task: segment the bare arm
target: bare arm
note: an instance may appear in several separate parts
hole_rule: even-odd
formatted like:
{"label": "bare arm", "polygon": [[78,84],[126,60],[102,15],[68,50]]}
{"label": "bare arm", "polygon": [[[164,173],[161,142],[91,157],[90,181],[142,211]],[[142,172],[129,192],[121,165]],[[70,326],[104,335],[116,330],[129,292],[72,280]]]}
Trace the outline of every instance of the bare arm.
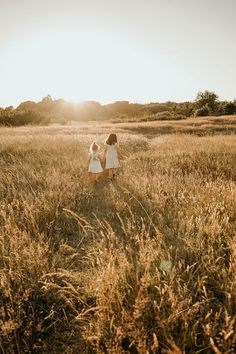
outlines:
{"label": "bare arm", "polygon": [[87,166],[87,170],[89,167],[89,165],[91,161],[91,155],[90,151],[88,155]]}
{"label": "bare arm", "polygon": [[125,156],[121,153],[119,148],[117,146],[117,154],[119,159],[123,159],[127,156]]}
{"label": "bare arm", "polygon": [[90,162],[90,157],[89,155],[87,162],[87,170],[88,170]]}
{"label": "bare arm", "polygon": [[103,155],[102,159],[105,160],[106,156],[107,148],[107,146],[105,145],[103,153]]}

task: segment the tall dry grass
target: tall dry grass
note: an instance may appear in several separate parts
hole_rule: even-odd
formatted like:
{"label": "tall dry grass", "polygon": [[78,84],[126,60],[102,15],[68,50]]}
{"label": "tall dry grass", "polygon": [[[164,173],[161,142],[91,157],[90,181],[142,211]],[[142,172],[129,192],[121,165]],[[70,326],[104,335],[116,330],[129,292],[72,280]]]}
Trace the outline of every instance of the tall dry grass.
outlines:
{"label": "tall dry grass", "polygon": [[88,188],[85,183],[87,151],[88,146],[95,137],[101,145],[109,128],[103,127],[100,132],[93,127],[77,130],[73,127],[57,128],[34,128],[2,129],[0,148],[0,195],[1,199],[0,216],[0,332],[0,348],[3,353],[206,353],[235,353],[236,338],[235,326],[236,302],[235,254],[236,198],[236,140],[234,135],[226,136],[221,135],[201,137],[185,135],[165,135],[150,139],[132,132],[128,134],[120,129],[119,136],[121,150],[128,158],[124,160],[115,182],[111,183],[104,178],[95,188]]}

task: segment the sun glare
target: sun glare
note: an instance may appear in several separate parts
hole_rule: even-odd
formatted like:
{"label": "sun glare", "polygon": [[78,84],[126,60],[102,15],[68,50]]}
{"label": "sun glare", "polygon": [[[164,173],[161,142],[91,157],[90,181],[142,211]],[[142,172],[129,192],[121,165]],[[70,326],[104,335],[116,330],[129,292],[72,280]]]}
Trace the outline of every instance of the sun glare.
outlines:
{"label": "sun glare", "polygon": [[[26,98],[32,97],[32,91],[39,100],[47,94],[57,98],[59,97],[76,102],[84,100],[97,100],[102,103],[111,101],[117,97],[126,96],[126,88],[130,81],[133,83],[138,80],[138,75],[140,60],[142,61],[142,53],[138,53],[136,49],[113,35],[95,29],[81,28],[75,29],[64,29],[41,32],[25,40],[18,41],[18,47],[12,45],[12,62],[7,64],[12,66],[11,76],[17,75],[20,81],[22,95]],[[17,59],[17,63],[15,60],[15,52],[19,53]]]}
{"label": "sun glare", "polygon": [[[158,63],[152,63],[156,59],[151,59],[148,52],[142,51],[138,44],[116,33],[82,25],[77,27],[65,27],[61,26],[52,30],[45,29],[33,34],[29,34],[26,38],[18,38],[6,55],[6,66],[11,67],[9,74],[9,80],[6,84],[12,97],[18,97],[18,103],[27,100],[39,101],[49,93],[54,99],[62,98],[68,101],[79,102],[85,100],[94,100],[104,104],[113,102],[117,100],[127,100],[139,102],[145,100],[142,93],[145,86],[150,91],[150,77],[154,83],[156,75],[160,81],[163,77],[163,67],[166,63],[161,64],[161,57]],[[14,88],[10,83],[15,82]],[[17,52],[17,61],[14,59]],[[155,71],[152,70],[155,64]]]}

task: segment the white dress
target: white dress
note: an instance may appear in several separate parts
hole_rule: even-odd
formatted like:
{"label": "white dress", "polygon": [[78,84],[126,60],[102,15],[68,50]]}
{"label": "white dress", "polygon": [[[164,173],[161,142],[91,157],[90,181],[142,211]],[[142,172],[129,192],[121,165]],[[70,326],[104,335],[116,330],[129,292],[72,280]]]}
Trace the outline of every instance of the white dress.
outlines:
{"label": "white dress", "polygon": [[102,169],[101,163],[100,161],[98,152],[89,152],[89,156],[90,160],[89,165],[88,172],[95,173],[99,173],[103,172],[103,167]]}
{"label": "white dress", "polygon": [[106,161],[105,168],[107,169],[114,168],[118,168],[119,166],[118,154],[117,149],[117,145],[116,143],[112,145],[106,144],[107,151],[106,152]]}

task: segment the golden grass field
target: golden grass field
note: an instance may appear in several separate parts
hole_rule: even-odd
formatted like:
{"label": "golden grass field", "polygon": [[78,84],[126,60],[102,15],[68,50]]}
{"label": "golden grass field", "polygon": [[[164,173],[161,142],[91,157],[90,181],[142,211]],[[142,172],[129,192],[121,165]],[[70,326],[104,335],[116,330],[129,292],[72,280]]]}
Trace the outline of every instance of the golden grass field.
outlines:
{"label": "golden grass field", "polygon": [[[135,123],[92,123],[76,125],[36,127],[0,128],[0,350],[3,354],[22,353],[52,353],[83,354],[104,353],[115,354],[128,353],[147,354],[236,353],[236,134],[236,117],[231,117],[192,118],[184,121]],[[104,139],[111,132],[117,133],[121,152],[128,157],[123,160],[116,180],[110,183],[105,175],[95,187],[86,187],[87,152],[90,144],[94,139],[102,146]]]}

